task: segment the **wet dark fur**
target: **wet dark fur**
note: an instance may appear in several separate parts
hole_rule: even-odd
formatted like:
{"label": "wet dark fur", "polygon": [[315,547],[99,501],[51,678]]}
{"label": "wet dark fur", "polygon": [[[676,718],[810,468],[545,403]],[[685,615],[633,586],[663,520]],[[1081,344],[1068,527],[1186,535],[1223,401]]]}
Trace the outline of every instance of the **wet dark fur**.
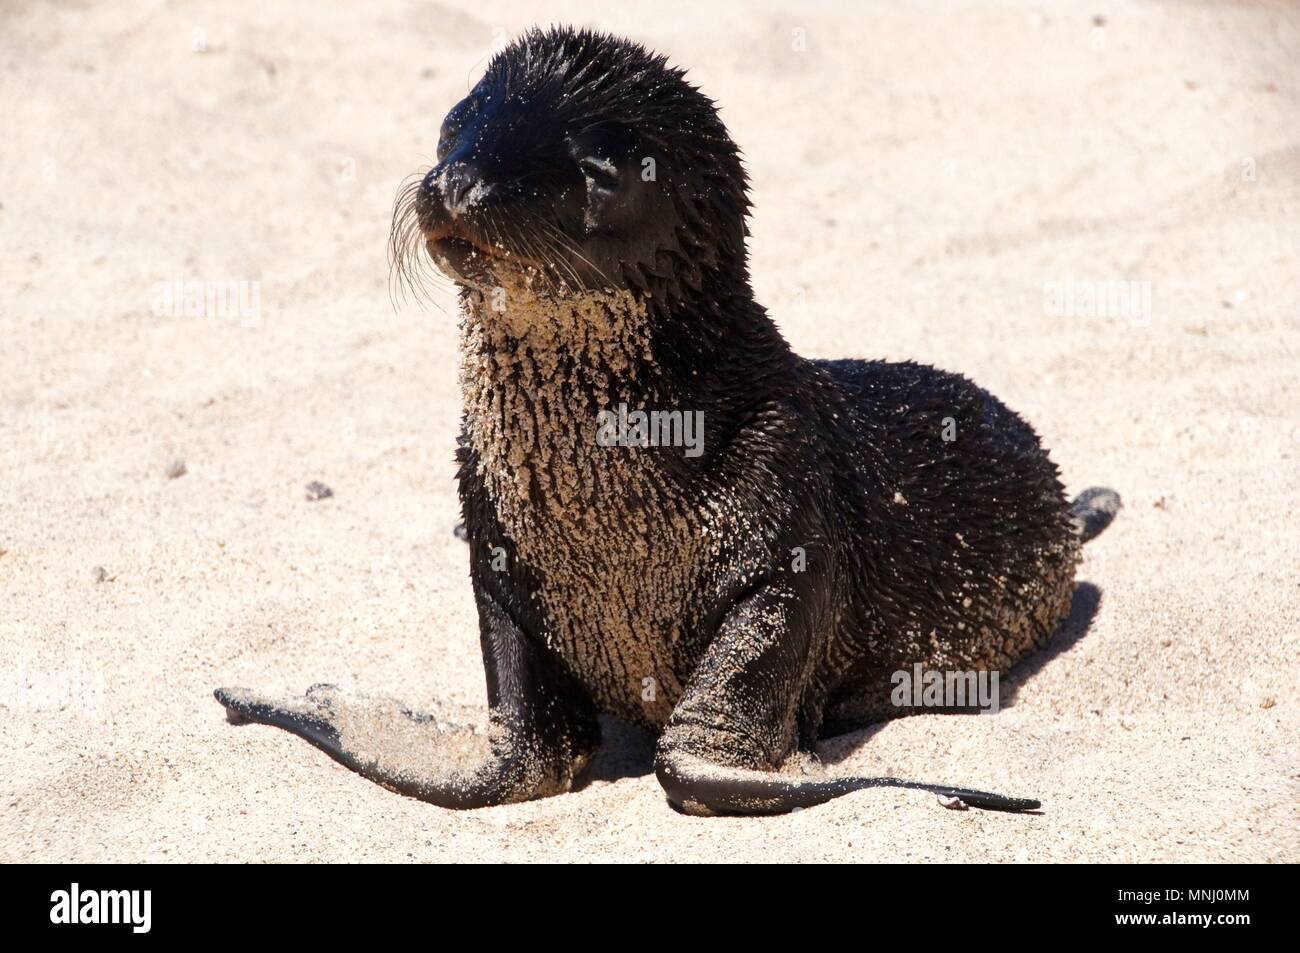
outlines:
{"label": "wet dark fur", "polygon": [[[491,321],[485,298],[502,269],[535,270],[539,285],[561,300],[589,289],[625,289],[645,305],[650,355],[613,381],[590,372],[581,349],[555,348],[557,393],[581,414],[617,405],[704,412],[704,454],[692,460],[678,448],[608,448],[606,454],[632,454],[611,468],[558,456],[551,466],[580,468],[591,512],[589,539],[550,504],[543,474],[525,487],[529,529],[556,540],[554,555],[530,563],[515,544],[525,529],[491,492],[469,428],[462,439],[460,478],[493,720],[504,739],[476,778],[415,777],[346,750],[332,730],[338,698],[314,711],[309,731],[293,708],[218,694],[234,713],[294,730],[379,782],[438,803],[469,806],[536,796],[565,788],[597,742],[595,714],[605,708],[660,731],[657,771],[672,801],[694,813],[783,811],[882,783],[926,787],[983,806],[1023,810],[1036,802],[890,779],[830,778],[775,772],[824,734],[907,713],[890,704],[890,674],[918,662],[944,670],[1006,669],[1049,638],[1068,610],[1079,543],[1057,473],[1030,426],[985,391],[959,376],[911,363],[805,360],[794,354],[750,291],[745,252],[746,180],[737,151],[710,102],[662,60],[634,44],[592,33],[557,30],[529,33],[493,60],[483,80],[444,122],[436,167],[400,195],[392,239],[399,279],[418,282],[423,247],[460,282],[467,314]],[[618,659],[636,655],[603,631],[582,631],[586,653],[558,638],[557,610],[542,599],[560,569],[591,594],[617,579],[624,594],[619,638],[657,641],[660,671],[626,671]],[[674,543],[684,583],[637,593],[638,552],[664,560],[662,527],[676,522],[710,544]],[[506,366],[490,393],[529,395],[528,385]],[[665,692],[648,705],[639,692],[645,676]],[[491,565],[498,544],[509,555],[504,573]],[[646,156],[655,158],[654,182],[639,175]]]}

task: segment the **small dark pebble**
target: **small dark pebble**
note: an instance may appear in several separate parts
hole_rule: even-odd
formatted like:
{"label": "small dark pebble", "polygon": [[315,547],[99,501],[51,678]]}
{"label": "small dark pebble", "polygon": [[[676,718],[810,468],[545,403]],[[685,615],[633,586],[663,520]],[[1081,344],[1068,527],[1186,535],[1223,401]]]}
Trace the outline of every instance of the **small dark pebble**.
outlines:
{"label": "small dark pebble", "polygon": [[318,481],[313,481],[306,486],[306,499],[313,502],[334,496],[332,489]]}
{"label": "small dark pebble", "polygon": [[166,475],[170,479],[176,479],[187,474],[187,468],[185,462],[180,460],[175,460],[168,466]]}
{"label": "small dark pebble", "polygon": [[465,525],[463,522],[455,525],[453,531],[453,535],[458,539],[464,541],[468,541],[468,533]]}

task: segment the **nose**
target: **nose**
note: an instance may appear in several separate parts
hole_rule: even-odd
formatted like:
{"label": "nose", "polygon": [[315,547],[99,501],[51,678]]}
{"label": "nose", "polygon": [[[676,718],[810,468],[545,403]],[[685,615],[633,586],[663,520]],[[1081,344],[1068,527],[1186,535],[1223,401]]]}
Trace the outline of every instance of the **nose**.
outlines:
{"label": "nose", "polygon": [[482,198],[486,191],[480,171],[475,165],[462,161],[452,161],[432,170],[426,180],[426,185],[435,195],[440,196],[445,209],[455,219]]}

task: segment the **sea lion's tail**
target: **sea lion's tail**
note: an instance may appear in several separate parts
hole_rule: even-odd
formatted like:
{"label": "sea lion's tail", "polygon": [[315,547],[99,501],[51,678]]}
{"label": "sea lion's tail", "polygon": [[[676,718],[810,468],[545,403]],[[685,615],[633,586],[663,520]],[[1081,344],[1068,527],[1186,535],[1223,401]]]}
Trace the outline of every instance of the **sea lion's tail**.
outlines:
{"label": "sea lion's tail", "polygon": [[1071,505],[1072,514],[1076,532],[1082,542],[1086,542],[1097,536],[1112,522],[1122,505],[1119,494],[1112,489],[1104,487],[1091,487],[1080,493]]}

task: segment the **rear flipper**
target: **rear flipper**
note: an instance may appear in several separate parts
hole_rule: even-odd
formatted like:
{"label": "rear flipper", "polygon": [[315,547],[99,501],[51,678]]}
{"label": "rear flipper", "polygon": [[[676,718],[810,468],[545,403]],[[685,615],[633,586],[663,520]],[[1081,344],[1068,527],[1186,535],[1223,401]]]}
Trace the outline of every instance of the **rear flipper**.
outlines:
{"label": "rear flipper", "polygon": [[1087,542],[1098,535],[1107,528],[1117,514],[1122,505],[1119,495],[1112,489],[1104,487],[1091,487],[1078,494],[1071,507],[1073,520],[1081,542]]}

